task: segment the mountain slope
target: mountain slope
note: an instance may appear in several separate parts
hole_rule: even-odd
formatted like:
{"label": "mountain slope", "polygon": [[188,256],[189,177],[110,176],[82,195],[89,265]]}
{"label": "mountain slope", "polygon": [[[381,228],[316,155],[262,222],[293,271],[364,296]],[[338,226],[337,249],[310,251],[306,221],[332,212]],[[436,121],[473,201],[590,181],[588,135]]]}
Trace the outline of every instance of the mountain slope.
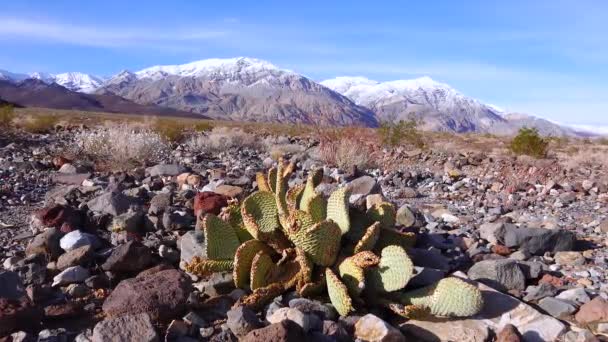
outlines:
{"label": "mountain slope", "polygon": [[[141,105],[112,94],[85,94],[72,91],[55,83],[48,84],[38,79],[30,78],[17,83],[0,80],[0,98],[5,101],[26,107],[36,107],[73,110],[94,111],[150,115],[181,116],[196,116],[192,114],[173,109],[146,105]],[[202,117],[198,115],[195,117]]]}
{"label": "mountain slope", "polygon": [[380,121],[386,120],[391,121],[408,119],[412,115],[423,120],[423,129],[441,131],[464,132],[483,132],[503,135],[516,133],[518,129],[525,126],[538,128],[541,133],[547,135],[580,135],[577,131],[533,116],[508,114],[494,106],[486,104],[462,94],[448,85],[435,81],[428,77],[423,77],[415,79],[384,82],[378,82],[362,77],[337,77],[320,83],[348,97],[358,104],[369,108],[375,112]]}
{"label": "mountain slope", "polygon": [[353,125],[376,126],[377,122],[373,113],[368,109],[357,105],[347,98],[305,77],[290,71],[281,69],[267,62],[255,59],[242,57],[229,59],[209,59],[181,65],[157,66],[134,72],[124,71],[108,80],[98,92],[110,92],[141,104],[153,104],[206,115],[218,119],[247,121],[299,123],[329,125]]}
{"label": "mountain slope", "polygon": [[0,70],[0,80],[16,83],[29,79],[33,79],[41,81],[47,84],[55,83],[73,91],[87,93],[91,93],[100,87],[101,87],[104,81],[103,79],[92,75],[78,72],[70,72],[55,75],[41,72],[35,72],[28,74],[22,74],[9,72],[4,70]]}

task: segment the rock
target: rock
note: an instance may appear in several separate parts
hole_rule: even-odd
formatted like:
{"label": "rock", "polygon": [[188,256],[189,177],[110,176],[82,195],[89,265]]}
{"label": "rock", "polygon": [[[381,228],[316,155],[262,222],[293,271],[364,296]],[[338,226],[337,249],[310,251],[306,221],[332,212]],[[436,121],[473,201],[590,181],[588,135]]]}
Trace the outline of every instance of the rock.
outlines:
{"label": "rock", "polygon": [[298,324],[302,328],[304,332],[310,331],[312,327],[312,321],[310,315],[304,313],[299,310],[292,308],[280,308],[274,312],[269,316],[266,317],[266,320],[272,324],[281,322],[285,320],[290,320]]}
{"label": "rock", "polygon": [[204,233],[200,230],[193,230],[187,232],[181,236],[179,244],[180,248],[180,259],[187,263],[191,262],[192,258],[196,256],[204,255],[205,246]]}
{"label": "rock", "polygon": [[604,233],[608,233],[608,220],[604,220],[600,223],[599,228],[599,230]]}
{"label": "rock", "polygon": [[91,177],[91,173],[85,172],[87,173],[81,173],[65,174],[61,173],[53,174],[52,177],[53,181],[58,184],[73,185],[85,185],[85,181],[86,181]]}
{"label": "rock", "polygon": [[409,187],[403,187],[398,190],[398,192],[397,196],[400,198],[415,198],[419,196],[418,191],[417,193],[416,189]]}
{"label": "rock", "polygon": [[89,289],[86,285],[82,284],[71,284],[66,288],[66,293],[72,298],[80,298],[84,297],[89,293]]}
{"label": "rock", "polygon": [[231,272],[217,272],[210,275],[207,279],[200,282],[195,285],[200,291],[200,292],[209,296],[213,297],[221,295],[228,294],[235,288],[233,277]]}
{"label": "rock", "polygon": [[22,297],[26,294],[25,288],[18,274],[14,272],[8,271],[0,271],[0,298],[11,300],[17,300]]}
{"label": "rock", "polygon": [[106,275],[105,274],[101,274],[99,275],[95,275],[90,277],[85,280],[85,285],[91,289],[95,289],[106,288],[110,286],[110,281]]}
{"label": "rock", "polygon": [[564,333],[563,340],[565,342],[600,342],[600,341],[591,331],[584,329],[583,330],[573,331],[575,330],[570,331],[565,334]]}
{"label": "rock", "polygon": [[154,196],[150,201],[150,205],[148,210],[148,214],[158,216],[165,212],[169,208],[170,208],[173,202],[173,198],[172,193],[161,193]]}
{"label": "rock", "polygon": [[103,305],[103,311],[109,316],[113,317],[125,314],[148,313],[153,321],[167,321],[182,314],[185,310],[188,296],[192,289],[191,284],[189,279],[177,270],[170,269],[121,281],[111,294],[107,297]]}
{"label": "rock", "polygon": [[412,227],[415,225],[416,221],[416,215],[408,205],[403,205],[397,210],[396,217],[396,223],[405,227],[406,228]]}
{"label": "rock", "polygon": [[60,228],[64,223],[68,223],[73,226],[78,226],[82,223],[80,215],[76,210],[71,207],[58,204],[52,206],[46,207],[42,209],[35,212],[35,216],[39,219],[43,226],[48,227]]}
{"label": "rock", "polygon": [[205,213],[212,213],[218,216],[222,208],[228,205],[227,198],[223,195],[212,192],[200,192],[195,195],[194,200],[194,206],[193,208],[196,215],[198,216]]}
{"label": "rock", "polygon": [[574,288],[572,289],[566,290],[560,293],[556,298],[563,300],[572,302],[573,303],[584,304],[590,301],[591,300],[584,288]]}
{"label": "rock", "polygon": [[409,341],[411,336],[411,341],[443,341],[484,342],[489,340],[490,332],[487,325],[480,321],[472,319],[466,320],[447,320],[435,322],[433,321],[425,321],[411,320],[400,326],[401,331],[407,336]]}
{"label": "rock", "polygon": [[138,272],[149,266],[153,261],[153,257],[149,248],[136,241],[130,241],[115,248],[104,264],[102,265],[102,269],[106,271],[130,273],[131,272]]}
{"label": "rock", "polygon": [[77,167],[69,163],[65,163],[60,167],[58,171],[59,173],[68,174],[73,174],[78,172],[78,171]]}
{"label": "rock", "polygon": [[508,225],[504,235],[504,245],[510,248],[518,247],[531,255],[541,255],[547,252],[551,252],[568,251],[572,250],[576,239],[573,232],[562,230],[551,230],[539,228],[516,228],[516,226]]}
{"label": "rock", "polygon": [[243,189],[241,187],[237,186],[223,184],[218,186],[217,186],[214,192],[229,198],[237,198],[243,193]]}
{"label": "rock", "polygon": [[579,266],[584,265],[585,261],[584,257],[581,252],[567,251],[562,251],[555,253],[554,257],[555,261],[558,265]]}
{"label": "rock", "polygon": [[522,337],[519,332],[515,326],[511,324],[506,324],[500,331],[497,335],[497,337],[496,342],[520,342],[522,341]]}
{"label": "rock", "polygon": [[420,267],[426,267],[444,271],[446,272],[450,270],[449,260],[437,249],[429,250],[418,248],[412,248],[408,250],[408,254],[412,260],[414,264]]}
{"label": "rock", "polygon": [[58,328],[56,329],[45,329],[39,332],[38,337],[38,342],[68,342],[68,334],[65,328]]}
{"label": "rock", "polygon": [[88,208],[93,212],[102,213],[108,214],[113,216],[117,216],[127,212],[132,202],[130,198],[120,192],[108,192],[90,200],[87,204]]}
{"label": "rock", "polygon": [[45,282],[46,278],[47,268],[37,263],[28,263],[23,266],[16,269],[20,277],[23,281],[26,286],[31,284],[36,285],[41,285]]}
{"label": "rock", "polygon": [[113,232],[120,232],[125,231],[131,233],[136,233],[142,231],[142,227],[144,226],[144,213],[140,211],[136,210],[135,211],[129,210],[127,212],[114,217],[108,229]]}
{"label": "rock", "polygon": [[329,320],[325,320],[322,324],[322,332],[324,336],[328,337],[330,341],[343,342],[347,342],[351,340],[350,336],[346,330],[342,325],[337,322]]}
{"label": "rock", "polygon": [[397,329],[373,314],[367,314],[359,319],[355,326],[355,337],[362,340],[372,342],[389,342],[406,341],[402,333]]}
{"label": "rock", "polygon": [[194,187],[198,187],[200,186],[202,182],[202,178],[200,175],[192,174],[186,178],[186,184],[190,185]]}
{"label": "rock", "polygon": [[60,245],[60,241],[62,234],[58,229],[54,228],[50,228],[45,230],[40,234],[36,235],[32,241],[28,245],[25,252],[27,256],[42,255],[47,256],[52,259],[54,259],[59,256],[62,252]]}
{"label": "rock", "polygon": [[532,301],[539,300],[546,297],[551,297],[556,295],[558,291],[552,284],[548,283],[540,283],[536,286],[529,286],[526,290],[527,294],[524,298],[525,301]]}
{"label": "rock", "polygon": [[161,176],[177,176],[181,174],[186,172],[186,168],[180,165],[176,164],[158,164],[151,167],[146,170],[148,174],[152,177]]}
{"label": "rock", "polygon": [[78,248],[84,246],[89,245],[96,249],[100,244],[98,238],[94,235],[82,232],[78,230],[74,230],[64,235],[60,240],[60,247],[66,251],[70,251]]}
{"label": "rock", "polygon": [[98,323],[93,330],[92,342],[106,342],[110,341],[117,342],[158,342],[159,338],[155,330],[149,315],[145,313],[129,314],[114,318],[107,319]]}
{"label": "rock", "polygon": [[10,335],[10,337],[8,341],[15,342],[35,342],[36,340],[33,336],[24,331],[20,331],[14,333]]}
{"label": "rock", "polygon": [[518,261],[507,259],[500,259],[496,260],[484,260],[473,265],[468,271],[468,275],[471,279],[480,281],[492,287],[502,291],[513,290],[521,290],[525,289],[525,276],[517,262]]}
{"label": "rock", "polygon": [[385,201],[384,197],[380,194],[370,194],[365,197],[366,201],[366,208],[369,209],[376,205],[380,204]]}
{"label": "rock", "polygon": [[568,302],[558,299],[551,297],[546,297],[539,301],[539,306],[545,311],[553,317],[562,318],[566,317],[572,314],[576,311],[576,307],[572,304]]}
{"label": "rock", "polygon": [[581,185],[582,185],[582,187],[585,191],[589,191],[594,187],[595,183],[593,181],[589,180],[584,180]]}
{"label": "rock", "polygon": [[53,287],[57,286],[66,285],[74,283],[78,283],[82,282],[89,277],[90,274],[88,269],[84,268],[80,266],[74,266],[66,269],[54,277],[52,285]]}
{"label": "rock", "polygon": [[80,247],[63,254],[58,258],[56,265],[57,269],[64,270],[70,267],[79,265],[82,266],[90,262],[93,258],[93,247],[90,245],[85,245]]}
{"label": "rock", "polygon": [[416,273],[412,279],[408,283],[408,287],[416,288],[425,286],[433,284],[445,277],[445,273],[444,271],[426,267],[421,267],[415,266]]}
{"label": "rock", "polygon": [[255,312],[248,308],[243,306],[239,306],[232,309],[227,313],[227,324],[231,331],[238,337],[243,337],[253,330],[263,327],[263,323],[258,319]]}
{"label": "rock", "polygon": [[348,188],[349,186],[352,195],[360,195],[364,197],[371,194],[377,193],[381,193],[381,189],[379,185],[373,177],[367,176],[362,176],[355,179],[348,183]]}
{"label": "rock", "polygon": [[57,320],[78,317],[82,312],[82,307],[78,304],[71,302],[66,302],[66,303],[51,305],[44,307],[44,315],[46,320]]}
{"label": "rock", "polygon": [[290,320],[285,320],[278,323],[272,324],[266,327],[252,331],[245,336],[241,341],[242,342],[306,342],[307,339],[303,330],[298,324]]}
{"label": "rock", "polygon": [[42,313],[41,310],[37,309],[26,296],[23,296],[17,300],[1,297],[0,298],[0,336],[4,336],[12,332],[20,329],[25,330],[31,330],[39,328],[39,323],[42,317]]}
{"label": "rock", "polygon": [[165,230],[182,230],[189,229],[194,223],[196,219],[191,215],[184,211],[174,211],[176,212],[164,211],[162,218],[162,225]]}
{"label": "rock", "polygon": [[592,300],[582,305],[578,311],[575,316],[576,321],[581,324],[586,324],[598,322],[608,322],[608,301],[599,296]]}
{"label": "rock", "polygon": [[329,319],[335,319],[338,317],[338,313],[336,312],[335,308],[327,306],[320,302],[313,300],[305,298],[296,298],[289,300],[289,307],[292,308],[297,309],[304,313],[309,314],[314,314],[324,320]]}
{"label": "rock", "polygon": [[159,248],[158,252],[159,256],[165,260],[170,263],[175,263],[179,261],[180,259],[180,255],[178,251],[172,248],[165,245],[161,245]]}

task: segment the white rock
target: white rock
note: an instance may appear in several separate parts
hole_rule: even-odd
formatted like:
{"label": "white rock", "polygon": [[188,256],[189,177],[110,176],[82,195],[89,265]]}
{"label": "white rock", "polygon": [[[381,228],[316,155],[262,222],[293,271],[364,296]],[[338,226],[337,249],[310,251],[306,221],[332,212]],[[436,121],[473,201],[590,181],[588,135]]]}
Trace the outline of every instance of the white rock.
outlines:
{"label": "white rock", "polygon": [[279,309],[274,312],[270,316],[266,317],[267,321],[272,324],[281,322],[285,320],[290,320],[296,323],[302,327],[305,332],[309,331],[312,327],[312,321],[309,315],[304,313],[297,309],[293,308],[284,307]]}
{"label": "white rock", "polygon": [[584,288],[576,288],[572,289],[566,290],[557,295],[556,298],[564,300],[574,302],[572,303],[583,304],[588,302],[591,300]]}
{"label": "white rock", "polygon": [[68,268],[57,275],[53,278],[53,282],[52,287],[57,286],[66,285],[74,283],[78,283],[82,282],[90,276],[89,270],[80,266],[74,266]]}
{"label": "white rock", "polygon": [[367,314],[359,319],[355,325],[355,336],[361,340],[371,342],[406,342],[404,335],[397,329],[388,323],[373,314]]}
{"label": "white rock", "polygon": [[60,246],[63,250],[68,251],[87,245],[91,245],[95,248],[99,246],[99,241],[96,236],[92,235],[93,234],[84,233],[78,230],[70,232],[63,236],[60,241]]}

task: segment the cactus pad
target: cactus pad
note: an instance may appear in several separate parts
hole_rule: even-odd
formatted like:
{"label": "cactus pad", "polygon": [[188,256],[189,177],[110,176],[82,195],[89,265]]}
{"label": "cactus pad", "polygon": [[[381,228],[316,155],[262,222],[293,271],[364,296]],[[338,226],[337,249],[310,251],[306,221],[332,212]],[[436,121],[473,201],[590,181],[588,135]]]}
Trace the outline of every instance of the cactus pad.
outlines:
{"label": "cactus pad", "polygon": [[354,249],[354,253],[358,253],[364,251],[372,250],[374,247],[380,235],[381,229],[379,221],[374,223],[366,231],[366,232],[361,239],[356,245]]}
{"label": "cactus pad", "polygon": [[328,294],[331,302],[341,316],[345,316],[353,310],[352,300],[349,295],[347,287],[342,283],[337,275],[328,267],[326,270],[326,278]]}
{"label": "cactus pad", "polygon": [[299,208],[300,200],[301,200],[304,189],[304,185],[302,184],[298,184],[300,185],[296,185],[288,190],[286,195],[286,199],[287,205],[290,211],[296,210]]}
{"label": "cactus pad", "polygon": [[387,292],[397,291],[403,289],[407,284],[414,273],[414,265],[403,248],[399,246],[390,245],[384,248],[381,253],[380,262],[377,267],[370,269],[368,273],[368,279],[373,290]]}
{"label": "cactus pad", "polygon": [[349,206],[349,199],[350,193],[347,187],[342,187],[333,192],[330,196],[328,200],[327,207],[327,218],[337,223],[340,228],[342,234],[346,234],[350,229]]}
{"label": "cactus pad", "polygon": [[262,241],[266,241],[271,238],[274,233],[280,229],[276,204],[275,195],[269,192],[259,191],[252,194],[245,199],[242,204],[241,211],[244,224],[248,232],[255,238]]}
{"label": "cactus pad", "polygon": [[382,202],[373,205],[367,212],[368,215],[373,221],[380,222],[381,226],[386,229],[390,229],[394,227],[396,222],[396,211],[394,207],[391,203],[386,202]]}
{"label": "cactus pad", "polygon": [[269,184],[265,174],[261,172],[257,172],[256,175],[256,180],[257,186],[260,191],[263,191],[272,192],[272,190]]}
{"label": "cactus pad", "polygon": [[231,204],[223,210],[221,219],[226,222],[232,227],[233,227],[241,243],[253,239],[251,235],[247,230],[244,225],[241,212],[241,207],[236,203]]}
{"label": "cactus pad", "polygon": [[474,315],[480,312],[483,306],[483,299],[481,291],[476,287],[460,279],[453,277],[448,277],[433,285],[399,295],[400,301],[404,304],[409,304],[428,308],[432,315],[448,317],[466,317]]}
{"label": "cactus pad", "polygon": [[278,283],[274,283],[267,286],[258,288],[251,294],[242,298],[238,303],[249,308],[253,310],[261,310],[263,307],[285,291],[283,286]]}
{"label": "cactus pad", "polygon": [[201,277],[210,275],[215,272],[221,272],[228,271],[232,270],[233,266],[233,260],[218,260],[204,259],[197,256],[192,259],[190,263],[187,263],[185,268],[187,272]]}
{"label": "cactus pad", "polygon": [[308,198],[306,202],[301,203],[302,210],[308,213],[312,218],[314,222],[319,222],[325,220],[327,213],[327,202],[324,197],[320,194],[316,193],[316,194]]}
{"label": "cactus pad", "polygon": [[304,251],[309,258],[316,264],[322,266],[329,266],[333,264],[339,252],[341,237],[341,231],[337,224],[331,221],[322,221],[307,229],[301,229],[296,233],[291,236],[293,243]]}
{"label": "cactus pad", "polygon": [[249,287],[250,283],[250,276],[253,260],[257,253],[261,251],[269,254],[273,251],[265,244],[258,240],[249,240],[240,245],[235,254],[234,261],[233,279],[236,287],[243,288]]}
{"label": "cactus pad", "polygon": [[218,217],[212,214],[207,214],[202,219],[202,226],[206,242],[204,254],[208,259],[232,260],[236,251],[240,244],[239,239],[234,229],[230,225],[223,221]]}
{"label": "cactus pad", "polygon": [[272,277],[276,268],[276,266],[269,255],[263,251],[259,251],[254,257],[252,261],[251,269],[250,274],[250,286],[251,290],[255,290],[259,288],[264,287],[271,283]]}
{"label": "cactus pad", "polygon": [[267,177],[267,181],[270,188],[271,192],[276,193],[277,172],[277,167],[273,167],[269,169]]}
{"label": "cactus pad", "polygon": [[347,258],[339,264],[338,269],[339,274],[344,284],[348,290],[348,293],[353,297],[359,297],[365,286],[365,276],[364,269],[356,265],[351,258]]}
{"label": "cactus pad", "polygon": [[385,229],[383,228],[380,233],[380,235],[376,244],[375,250],[381,250],[386,247],[391,245],[395,245],[400,246],[406,250],[413,247],[416,242],[416,237],[415,233],[408,232],[404,233],[397,231],[393,229]]}

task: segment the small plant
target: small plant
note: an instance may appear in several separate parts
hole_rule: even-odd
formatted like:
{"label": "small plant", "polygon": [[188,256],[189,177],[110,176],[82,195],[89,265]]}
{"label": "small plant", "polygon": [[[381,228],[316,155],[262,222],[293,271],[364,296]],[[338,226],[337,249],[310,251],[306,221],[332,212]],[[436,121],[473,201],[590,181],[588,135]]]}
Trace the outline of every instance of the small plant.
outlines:
{"label": "small plant", "polygon": [[53,115],[49,115],[45,114],[46,115],[37,115],[31,116],[25,120],[22,124],[23,129],[28,132],[33,133],[39,133],[37,134],[47,133],[55,127],[59,120],[57,116]]}
{"label": "small plant", "polygon": [[193,125],[194,131],[199,132],[207,132],[212,130],[213,129],[213,125],[210,122],[206,121],[200,121]]}
{"label": "small plant", "polygon": [[510,144],[510,149],[515,153],[519,155],[527,155],[536,158],[542,158],[547,155],[548,145],[548,141],[539,134],[537,129],[524,127],[520,129],[517,135],[513,139]]}
{"label": "small plant", "polygon": [[422,148],[426,145],[423,136],[418,128],[419,122],[412,116],[407,120],[401,120],[395,123],[390,121],[382,122],[380,127],[378,129],[378,134],[383,145],[394,147],[404,143],[404,142],[418,148]]}
{"label": "small plant", "polygon": [[374,149],[369,143],[365,141],[365,135],[356,128],[341,128],[337,129],[320,131],[318,134],[319,138],[318,156],[320,160],[327,164],[333,165],[343,170],[349,170],[355,167],[359,169],[366,169],[375,165],[374,153]]}
{"label": "small plant", "polygon": [[14,109],[12,105],[2,105],[4,106],[0,106],[0,128],[4,129],[8,129],[12,124],[15,117]]}
{"label": "small plant", "polygon": [[219,127],[214,127],[211,131],[204,134],[197,134],[191,137],[186,143],[192,150],[199,150],[209,152],[216,152],[225,150],[236,147],[240,148],[247,147],[257,149],[261,148],[262,144],[258,141],[254,135],[246,132],[242,128]]}
{"label": "small plant", "polygon": [[184,137],[184,133],[186,129],[185,125],[175,119],[156,119],[153,125],[153,130],[156,132],[167,141],[171,143],[176,142],[180,142]]}

